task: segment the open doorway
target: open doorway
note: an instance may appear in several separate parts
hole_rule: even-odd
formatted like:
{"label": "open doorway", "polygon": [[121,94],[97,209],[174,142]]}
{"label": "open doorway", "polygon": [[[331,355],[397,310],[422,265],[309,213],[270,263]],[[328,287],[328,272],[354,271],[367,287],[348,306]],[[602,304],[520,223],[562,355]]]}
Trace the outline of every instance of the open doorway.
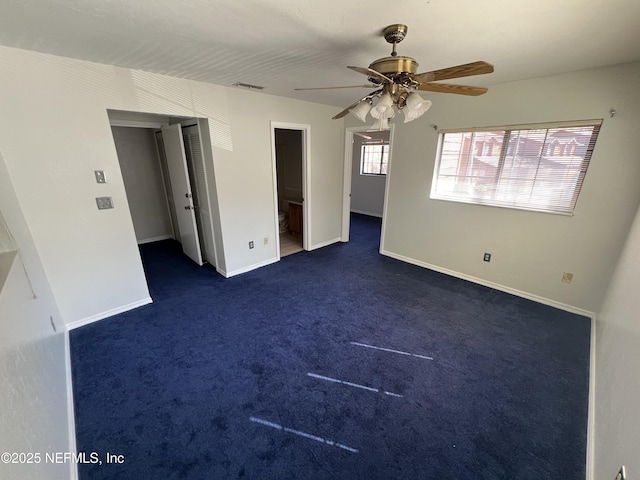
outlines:
{"label": "open doorway", "polygon": [[273,122],[272,127],[273,161],[274,167],[274,193],[275,208],[277,215],[278,249],[278,258],[296,253],[307,249],[310,218],[308,212],[307,186],[308,132],[310,127],[303,125],[280,124]]}
{"label": "open doorway", "polygon": [[172,238],[179,243],[183,253],[200,266],[206,263],[217,266],[210,198],[208,187],[202,138],[207,134],[207,124],[199,119],[188,119],[109,111],[112,131],[131,215],[138,245]]}
{"label": "open doorway", "polygon": [[350,219],[351,212],[383,218],[386,205],[387,180],[390,168],[393,125],[391,130],[370,130],[366,128],[348,128],[345,137],[345,160],[344,181],[342,241],[349,241]]}

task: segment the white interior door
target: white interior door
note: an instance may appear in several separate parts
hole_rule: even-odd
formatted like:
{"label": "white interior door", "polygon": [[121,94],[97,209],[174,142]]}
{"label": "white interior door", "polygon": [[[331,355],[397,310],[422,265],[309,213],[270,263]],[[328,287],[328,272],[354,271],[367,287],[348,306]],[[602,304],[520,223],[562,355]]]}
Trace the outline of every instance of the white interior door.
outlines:
{"label": "white interior door", "polygon": [[212,266],[216,267],[215,254],[215,249],[211,216],[209,196],[201,137],[200,124],[182,128],[187,162],[191,177],[192,197],[195,208],[195,212],[203,260],[207,261]]}
{"label": "white interior door", "polygon": [[167,164],[176,213],[183,252],[190,258],[199,265],[203,263],[196,221],[194,205],[192,199],[192,192],[189,180],[188,171],[182,135],[182,129],[180,124],[162,127],[162,132]]}

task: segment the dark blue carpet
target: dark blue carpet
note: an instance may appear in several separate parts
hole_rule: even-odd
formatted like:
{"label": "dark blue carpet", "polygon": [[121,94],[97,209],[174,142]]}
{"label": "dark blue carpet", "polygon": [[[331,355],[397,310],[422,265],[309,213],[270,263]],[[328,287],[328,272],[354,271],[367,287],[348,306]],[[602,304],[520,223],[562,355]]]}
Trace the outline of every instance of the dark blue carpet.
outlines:
{"label": "dark blue carpet", "polygon": [[[228,280],[206,267],[197,267],[181,254],[178,245],[169,241],[143,246],[142,255],[154,304],[71,331],[71,347],[78,452],[124,454],[124,464],[81,464],[80,479],[532,479],[585,479],[590,323],[589,319],[378,255],[380,220],[354,214],[350,242],[285,257],[278,263]],[[400,353],[363,347],[352,342],[404,352]]]}

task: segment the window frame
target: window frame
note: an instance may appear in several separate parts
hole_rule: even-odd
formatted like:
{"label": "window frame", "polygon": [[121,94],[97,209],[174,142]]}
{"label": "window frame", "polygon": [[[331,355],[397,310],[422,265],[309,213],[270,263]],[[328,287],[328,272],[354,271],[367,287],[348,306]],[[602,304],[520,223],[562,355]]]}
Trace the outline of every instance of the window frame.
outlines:
{"label": "window frame", "polygon": [[[360,151],[360,167],[359,172],[361,176],[368,176],[383,177],[387,175],[389,163],[390,149],[390,142],[373,142],[369,143],[362,143]],[[380,171],[382,172],[384,166],[385,173],[374,173],[364,172],[365,158],[365,151],[366,147],[382,147],[379,166],[380,166]],[[386,152],[386,162],[383,162],[385,156]]]}
{"label": "window frame", "polygon": [[[595,147],[604,119],[582,120],[510,125],[502,126],[472,127],[452,129],[442,129],[438,131],[438,142],[431,184],[430,199],[478,205],[554,214],[568,216],[573,216],[577,203]],[[495,190],[491,199],[478,197],[449,195],[437,192],[440,177],[440,167],[446,135],[454,133],[504,132],[503,139],[510,138],[513,132],[532,130],[548,130],[567,128],[579,128],[581,127],[594,127],[580,165],[580,171],[573,186],[574,190],[571,202],[562,210],[557,205],[544,208],[531,204],[527,205],[515,204],[516,200],[512,200],[512,203],[495,199]],[[504,171],[504,163],[509,155],[509,145],[503,145],[498,156],[498,163],[495,183],[491,184],[497,189],[500,185],[499,181]],[[545,142],[541,147],[538,163],[540,166],[540,160],[549,154],[542,151],[542,146],[548,149],[552,147],[552,143],[546,144],[546,137]]]}

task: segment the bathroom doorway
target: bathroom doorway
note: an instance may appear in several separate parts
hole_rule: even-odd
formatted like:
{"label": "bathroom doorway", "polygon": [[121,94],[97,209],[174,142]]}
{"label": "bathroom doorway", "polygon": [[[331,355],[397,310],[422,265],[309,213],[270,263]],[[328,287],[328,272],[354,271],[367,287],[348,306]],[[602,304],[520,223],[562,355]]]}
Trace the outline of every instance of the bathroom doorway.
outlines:
{"label": "bathroom doorway", "polygon": [[309,224],[307,190],[307,162],[308,126],[272,123],[272,137],[274,168],[275,209],[277,217],[278,249],[278,258],[296,253],[307,249],[308,241]]}

